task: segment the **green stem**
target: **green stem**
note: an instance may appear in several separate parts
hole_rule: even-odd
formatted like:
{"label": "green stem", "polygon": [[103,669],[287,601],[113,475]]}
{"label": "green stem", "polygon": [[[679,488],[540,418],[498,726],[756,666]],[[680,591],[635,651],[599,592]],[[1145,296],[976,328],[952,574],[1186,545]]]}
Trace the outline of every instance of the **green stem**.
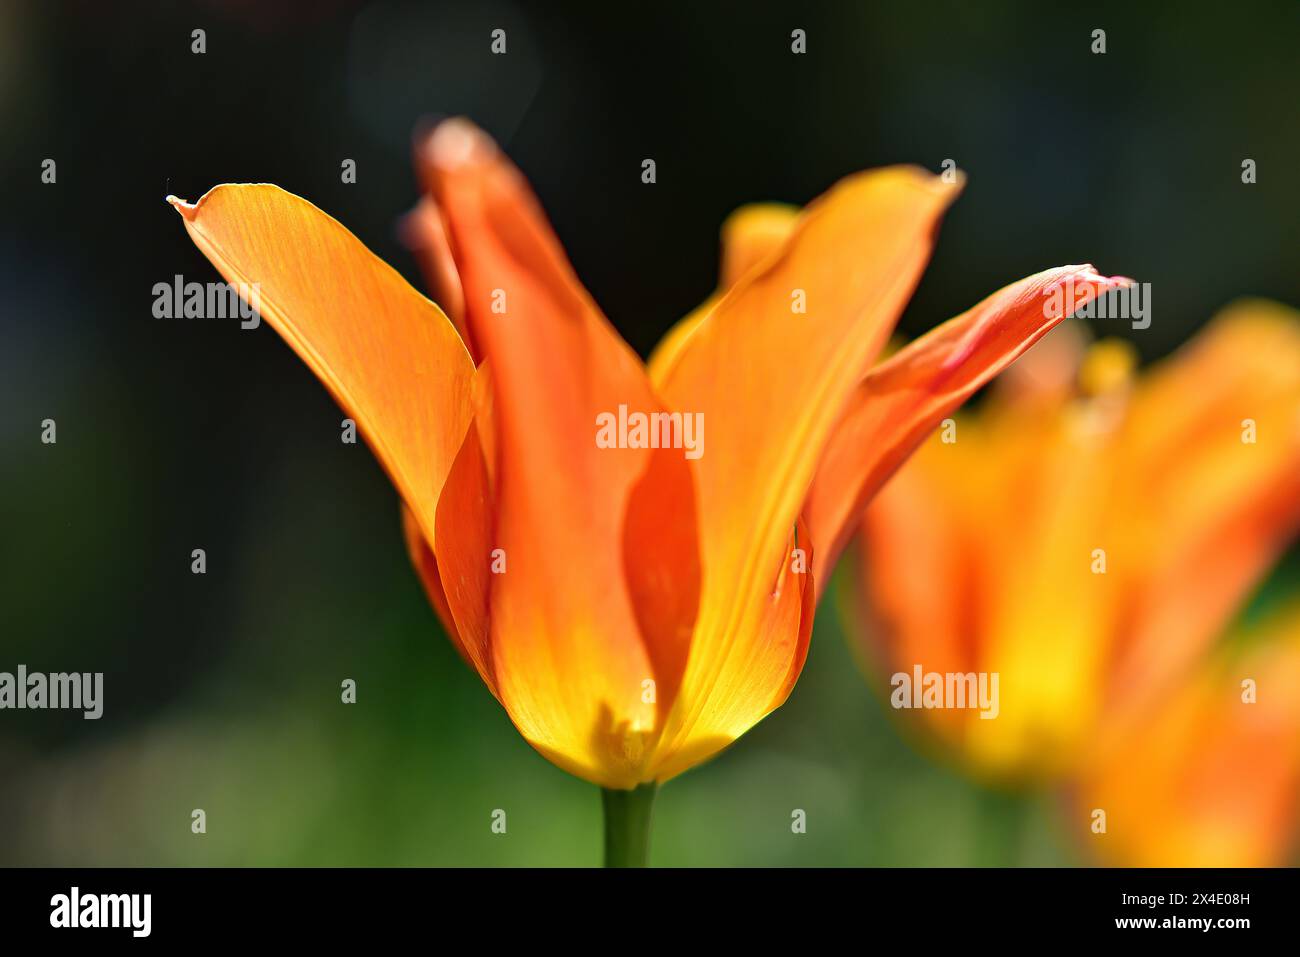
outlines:
{"label": "green stem", "polygon": [[977,814],[975,865],[987,867],[1015,867],[1021,865],[1025,849],[1026,831],[1032,804],[1024,795],[1000,790],[981,788],[976,798]]}
{"label": "green stem", "polygon": [[647,867],[653,802],[658,789],[658,783],[651,783],[629,790],[602,789],[605,831],[604,850],[606,867]]}

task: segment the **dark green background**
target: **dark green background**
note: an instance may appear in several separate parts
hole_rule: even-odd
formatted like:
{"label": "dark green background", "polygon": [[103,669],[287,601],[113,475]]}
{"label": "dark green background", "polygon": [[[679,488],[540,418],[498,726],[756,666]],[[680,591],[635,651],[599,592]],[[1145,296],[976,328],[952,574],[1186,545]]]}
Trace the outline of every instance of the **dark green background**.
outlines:
{"label": "dark green background", "polygon": [[[553,4],[216,3],[5,3],[0,6],[0,280],[4,293],[0,378],[0,669],[105,671],[106,717],[0,711],[0,863],[593,864],[599,859],[599,795],[534,754],[443,637],[404,556],[394,494],[366,449],[338,442],[339,414],[323,389],[268,328],[242,332],[234,322],[152,319],[154,282],[217,278],[162,199],[170,191],[192,200],[219,181],[273,181],[314,201],[414,280],[414,265],[395,240],[394,220],[415,202],[409,135],[420,116],[465,112],[493,131],[528,175],[595,298],[641,353],[713,287],[720,220],[739,203],[769,198],[804,203],[842,175],[877,164],[955,159],[970,177],[902,327],[914,336],[1015,278],[1054,264],[1085,261],[1153,283],[1154,325],[1138,334],[1115,322],[1097,332],[1130,336],[1147,359],[1167,353],[1234,296],[1256,293],[1298,305],[1299,5],[1116,4],[1057,10],[1045,4],[601,4],[561,12]],[[720,758],[668,785],[660,796],[653,861],[662,864],[959,864],[1000,859],[983,849],[1012,825],[1025,836],[1000,858],[1035,864],[1071,860],[1085,830],[1048,797],[1024,808],[982,793],[905,745],[860,677],[830,601],[821,610],[807,670],[788,703]],[[490,56],[488,33],[505,27],[509,54]],[[58,445],[39,444],[40,420],[57,419]],[[208,550],[207,576],[189,574],[192,548]],[[808,30],[807,56],[789,53],[792,28]],[[358,704],[339,704],[339,682],[357,679]],[[640,184],[640,161],[657,159],[658,184]],[[57,185],[39,183],[43,158],[57,159]],[[189,833],[194,807],[208,811],[208,834]],[[207,30],[207,54],[190,54],[190,30]],[[492,809],[508,811],[508,834],[489,832]],[[1089,53],[1093,28],[1107,29],[1108,53]],[[1239,182],[1244,157],[1258,161],[1259,183]],[[339,182],[344,157],[358,161],[357,185]],[[793,808],[807,810],[808,834],[790,834]]]}

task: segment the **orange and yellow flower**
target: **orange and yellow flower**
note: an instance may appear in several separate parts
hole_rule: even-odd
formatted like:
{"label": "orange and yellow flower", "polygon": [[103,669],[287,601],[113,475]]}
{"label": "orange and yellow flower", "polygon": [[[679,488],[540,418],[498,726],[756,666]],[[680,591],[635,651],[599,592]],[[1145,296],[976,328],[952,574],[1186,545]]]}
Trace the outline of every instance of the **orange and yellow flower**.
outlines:
{"label": "orange and yellow flower", "polygon": [[[405,225],[441,308],[419,294],[335,221],[305,201],[270,185],[219,185],[192,205],[173,199],[193,240],[228,281],[258,284],[262,315],[318,375],[363,433],[403,499],[410,555],[450,637],[531,745],[560,767],[609,789],[668,779],[717,753],[785,700],[804,663],[819,583],[868,497],[935,423],[1061,319],[1043,315],[1042,292],[1068,280],[1088,296],[1119,284],[1082,266],[1049,270],[1008,287],[877,367],[872,365],[926,265],[939,219],[960,188],[916,168],[895,166],[848,177],[803,211],[774,206],[746,207],[724,226],[723,278],[717,294],[672,330],[647,366],[626,346],[578,280],[521,174],[483,133],[462,119],[442,123],[416,147],[425,196]],[[667,447],[600,448],[595,424],[621,409],[702,417],[707,440],[698,459]]]}
{"label": "orange and yellow flower", "polygon": [[1131,346],[1111,339],[1086,349],[1074,325],[1059,328],[1000,381],[979,413],[956,419],[955,434],[935,436],[874,500],[861,523],[866,649],[874,670],[999,674],[999,716],[987,721],[976,711],[948,708],[897,714],[981,778],[1008,784],[1064,783],[1084,812],[1106,811],[1105,836],[1081,826],[1100,856],[1127,864],[1273,864],[1285,859],[1300,805],[1300,608],[1282,609],[1249,629],[1249,640],[1223,640],[1235,615],[1300,526],[1300,315],[1274,303],[1246,300],[1226,310],[1182,350],[1138,378]]}

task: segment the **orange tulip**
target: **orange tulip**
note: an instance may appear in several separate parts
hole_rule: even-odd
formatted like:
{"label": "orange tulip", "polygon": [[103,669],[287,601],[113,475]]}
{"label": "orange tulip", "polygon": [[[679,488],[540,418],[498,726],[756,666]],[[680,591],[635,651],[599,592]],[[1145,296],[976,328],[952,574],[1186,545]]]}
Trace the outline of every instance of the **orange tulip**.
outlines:
{"label": "orange tulip", "polygon": [[[927,262],[937,224],[960,187],[913,167],[885,168],[848,177],[803,211],[774,206],[746,207],[724,226],[723,278],[717,294],[671,331],[647,367],[624,343],[579,282],[521,174],[483,133],[464,120],[450,120],[417,144],[417,165],[427,192],[405,227],[442,309],[417,293],[334,220],[299,198],[270,185],[219,185],[193,205],[173,200],[191,237],[227,280],[258,283],[263,316],[315,371],[365,435],[405,504],[407,538],[415,565],[451,639],[533,747],[563,769],[611,790],[666,780],[719,752],[786,699],[804,663],[817,587],[863,502],[936,422],[1061,319],[1043,315],[1042,290],[1071,281],[1088,296],[1120,284],[1081,266],[1050,270],[1003,290],[881,365],[871,368]],[[618,447],[602,447],[599,429],[618,420]],[[690,423],[699,423],[695,447],[677,447]],[[654,424],[648,433],[623,424],[638,415]]]}
{"label": "orange tulip", "polygon": [[1279,866],[1293,859],[1300,812],[1300,602],[1294,601],[1239,633],[1197,665],[1154,708],[1127,723],[1124,734],[1115,736],[1101,756],[1083,767],[1075,782],[1072,805],[1082,817],[1097,809],[1106,811],[1107,833],[1088,835],[1097,855],[1108,862],[1141,866]]}
{"label": "orange tulip", "polygon": [[[1136,864],[1278,862],[1295,826],[1300,784],[1300,613],[1266,625],[1261,649],[1230,657],[1212,647],[1300,525],[1300,315],[1275,304],[1253,301],[1230,307],[1180,352],[1135,381],[1131,351],[1124,343],[1103,340],[1084,353],[1073,326],[1056,331],[1002,379],[981,411],[957,420],[954,435],[931,439],[873,502],[861,525],[868,658],[882,671],[997,675],[1000,701],[991,721],[972,708],[899,709],[898,718],[982,778],[1007,784],[1064,783],[1086,812],[1105,811],[1106,833],[1080,828],[1101,856]],[[1243,701],[1245,679],[1257,682],[1258,700]]]}

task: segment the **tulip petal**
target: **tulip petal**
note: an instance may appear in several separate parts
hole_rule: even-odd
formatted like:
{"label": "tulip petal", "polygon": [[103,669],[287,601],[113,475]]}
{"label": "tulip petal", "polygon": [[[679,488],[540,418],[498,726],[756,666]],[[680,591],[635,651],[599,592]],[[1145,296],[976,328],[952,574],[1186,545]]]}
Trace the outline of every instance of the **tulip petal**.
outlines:
{"label": "tulip petal", "polygon": [[[1243,639],[1239,647],[1219,654],[1197,667],[1192,676],[1109,739],[1106,747],[1082,774],[1076,792],[1083,811],[1105,810],[1107,832],[1088,837],[1093,849],[1103,861],[1124,866],[1203,867],[1256,867],[1285,865],[1297,835],[1297,811],[1300,807],[1300,606],[1293,605],[1270,616]],[[1254,698],[1248,701],[1247,680]]]}
{"label": "tulip petal", "polygon": [[[781,566],[755,616],[746,623],[745,647],[758,652],[745,666],[725,669],[710,690],[713,702],[706,717],[689,733],[661,745],[647,773],[663,782],[716,755],[761,718],[782,705],[790,694],[806,661],[815,614],[814,584],[811,572],[811,547],[805,525],[800,520],[787,544],[787,559]],[[693,688],[679,692],[679,708],[687,702]],[[677,730],[671,722],[666,730]],[[693,641],[701,640],[697,631]]]}
{"label": "tulip petal", "polygon": [[671,328],[655,349],[647,364],[652,383],[658,388],[677,359],[686,342],[725,293],[749,271],[760,266],[785,244],[797,223],[800,210],[792,205],[773,203],[745,205],[732,213],[724,223],[721,231],[722,253],[719,287],[711,297]]}
{"label": "tulip petal", "polygon": [[[922,719],[949,731],[962,755],[976,770],[1001,776],[1052,776],[1076,766],[1082,743],[1122,738],[1132,719],[1178,686],[1300,523],[1300,316],[1258,303],[1232,311],[1135,387],[1119,373],[1126,360],[1114,342],[1090,349],[1082,378],[1093,386],[1083,396],[1067,396],[1059,380],[991,397],[977,417],[960,422],[956,444],[929,442],[872,502],[863,523],[867,589],[884,627],[877,637],[895,667],[999,673],[1003,704],[997,722],[935,712]],[[1245,418],[1255,418],[1260,438],[1242,442]]]}
{"label": "tulip petal", "polygon": [[[931,438],[871,502],[862,522],[861,559],[855,580],[846,586],[846,607],[854,610],[851,639],[860,644],[879,697],[886,698],[891,690],[887,676],[901,671],[910,675],[915,664],[939,673],[965,673],[978,669],[977,622],[979,570],[975,545],[983,530],[965,505],[960,482],[971,483],[982,464],[972,441],[943,445]],[[945,731],[950,744],[957,745],[964,716],[955,709],[938,709],[911,718],[930,721]],[[975,425],[963,421],[958,428],[967,434]]]}
{"label": "tulip petal", "polygon": [[789,588],[776,587],[786,572],[789,540],[822,447],[842,405],[888,337],[929,256],[936,225],[957,189],[918,169],[898,167],[851,176],[804,210],[786,243],[726,293],[690,337],[661,383],[660,393],[673,410],[702,416],[709,437],[697,465],[703,588],[687,671],[656,760],[661,779],[676,772],[675,752],[699,756],[726,745],[774,708],[801,649],[796,632],[774,632],[772,622],[788,627],[811,610],[811,602],[796,617]]}
{"label": "tulip petal", "polygon": [[1128,284],[1129,279],[1100,277],[1090,264],[1052,268],[1009,285],[961,315],[926,334],[871,370],[854,392],[828,443],[808,497],[806,512],[812,536],[821,549],[814,577],[823,584],[871,498],[941,420],[1015,360],[1065,317],[1044,308],[1058,291],[1070,286],[1077,308],[1105,291]]}
{"label": "tulip petal", "polygon": [[428,598],[453,645],[467,663],[474,664],[462,642],[444,590],[438,568],[436,557],[420,529],[418,521],[408,507],[403,504],[401,511],[403,534],[409,557]]}
{"label": "tulip petal", "polygon": [[958,421],[955,443],[933,436],[873,498],[862,520],[865,584],[881,626],[868,636],[881,646],[890,670],[997,676],[996,720],[985,720],[978,711],[960,708],[899,711],[899,717],[939,731],[973,773],[1005,783],[1043,776],[1074,760],[1078,739],[1095,716],[1110,645],[1097,637],[1109,635],[1117,583],[1115,575],[1096,574],[1094,548],[1107,540],[1102,527],[1109,496],[1109,433],[1053,406],[1015,407],[1014,422],[990,421],[987,409]]}
{"label": "tulip petal", "polygon": [[647,371],[656,389],[660,388],[664,379],[680,357],[690,339],[719,300],[721,295],[715,294],[673,326],[669,330],[656,346],[647,362]]}
{"label": "tulip petal", "polygon": [[339,223],[304,200],[272,185],[218,185],[193,205],[171,198],[194,242],[229,283],[257,285],[260,314],[301,357],[355,421],[429,542],[435,543],[435,512],[441,489],[464,438],[471,414],[472,360],[447,317],[378,258]]}
{"label": "tulip petal", "polygon": [[495,696],[496,683],[491,664],[488,627],[491,564],[497,560],[492,544],[495,514],[493,467],[494,447],[491,439],[495,431],[489,364],[479,365],[473,384],[474,417],[438,498],[435,523],[439,546],[436,556],[409,509],[403,509],[403,526],[409,557],[450,640],[466,662],[474,668]]}
{"label": "tulip petal", "polygon": [[1249,300],[1227,309],[1176,355],[1153,368],[1134,394],[1120,450],[1124,522],[1118,542],[1136,580],[1121,658],[1116,664],[1115,695],[1147,695],[1173,679],[1221,633],[1253,588],[1300,528],[1300,313],[1273,303]]}
{"label": "tulip petal", "polygon": [[403,220],[401,234],[407,246],[415,254],[433,299],[454,323],[467,349],[476,362],[481,359],[464,318],[464,295],[440,212],[431,197],[426,196]]}
{"label": "tulip petal", "polygon": [[[500,699],[523,736],[545,756],[568,771],[606,787],[630,788],[643,780],[644,763],[680,681],[693,619],[694,511],[691,471],[681,448],[601,447],[596,438],[604,416],[661,411],[640,361],[620,338],[579,283],[522,177],[486,136],[463,120],[440,124],[424,147],[425,174],[442,214],[464,292],[466,324],[492,371],[495,430],[496,547],[502,549],[508,566],[490,582],[490,658]],[[650,606],[671,593],[669,604]]]}
{"label": "tulip petal", "polygon": [[719,282],[719,289],[724,292],[732,287],[754,268],[760,266],[784,246],[794,231],[802,211],[798,206],[780,203],[754,203],[737,208],[724,222],[721,231],[722,251]]}

